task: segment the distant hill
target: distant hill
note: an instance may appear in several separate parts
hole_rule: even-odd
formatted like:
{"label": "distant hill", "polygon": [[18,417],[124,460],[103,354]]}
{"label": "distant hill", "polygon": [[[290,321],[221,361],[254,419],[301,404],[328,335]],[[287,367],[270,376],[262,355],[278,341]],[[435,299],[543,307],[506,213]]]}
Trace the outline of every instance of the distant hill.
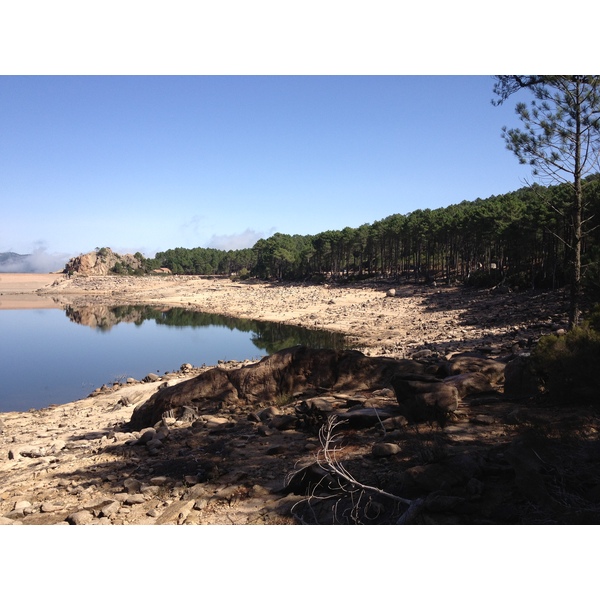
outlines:
{"label": "distant hill", "polygon": [[69,255],[54,253],[49,253],[43,248],[37,248],[30,254],[20,254],[13,252],[0,252],[0,273],[49,273],[62,272]]}
{"label": "distant hill", "polygon": [[0,272],[34,272],[33,269],[29,264],[30,254],[23,255],[12,252],[0,252]]}

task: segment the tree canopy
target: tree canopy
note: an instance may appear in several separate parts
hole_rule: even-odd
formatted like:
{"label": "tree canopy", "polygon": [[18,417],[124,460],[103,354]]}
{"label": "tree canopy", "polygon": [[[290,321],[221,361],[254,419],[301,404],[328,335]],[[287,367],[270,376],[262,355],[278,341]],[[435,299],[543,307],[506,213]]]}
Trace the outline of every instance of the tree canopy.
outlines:
{"label": "tree canopy", "polygon": [[[468,201],[436,209],[420,209],[407,214],[395,214],[369,224],[303,236],[278,233],[256,242],[252,248],[228,251],[208,248],[177,248],[158,253],[154,259],[145,259],[145,271],[167,266],[174,274],[246,276],[292,281],[357,280],[368,277],[379,277],[412,282],[463,282],[476,285],[496,285],[502,282],[522,288],[556,288],[569,284],[570,256],[567,242],[570,223],[571,186],[567,184],[548,186],[535,184],[506,194]],[[600,235],[591,222],[583,253],[585,266],[582,282],[591,293],[600,294]],[[583,197],[592,214],[600,213],[600,176],[594,173],[583,180]]]}

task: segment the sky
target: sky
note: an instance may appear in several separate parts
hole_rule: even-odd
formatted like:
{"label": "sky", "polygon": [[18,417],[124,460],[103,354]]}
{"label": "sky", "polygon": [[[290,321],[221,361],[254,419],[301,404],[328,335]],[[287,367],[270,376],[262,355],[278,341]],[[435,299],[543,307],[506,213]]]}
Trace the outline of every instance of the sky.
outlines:
{"label": "sky", "polygon": [[[393,214],[443,206],[509,192],[525,186],[531,175],[504,146],[501,127],[518,125],[512,102],[494,108],[492,73],[512,72],[511,39],[519,35],[518,64],[533,73],[541,64],[522,62],[528,46],[515,28],[502,30],[502,44],[496,43],[489,13],[484,28],[477,27],[477,16],[452,22],[469,3],[440,4],[432,20],[433,5],[393,12],[394,3],[372,0],[368,11],[358,2],[292,3],[284,10],[279,3],[260,0],[253,4],[225,1],[214,8],[183,12],[194,4],[173,0],[168,14],[157,3],[113,2],[82,4],[59,0],[50,7],[41,1],[0,10],[0,168],[0,252],[28,253],[43,272],[55,263],[60,269],[67,258],[106,246],[120,253],[141,251],[146,257],[173,247],[245,248],[276,232],[304,235],[370,223]],[[512,18],[508,12],[496,11],[493,21],[502,29]],[[428,36],[413,25],[426,22]],[[118,5],[119,19],[110,15]],[[318,19],[310,11],[319,7]]]}
{"label": "sky", "polygon": [[509,192],[523,186],[528,173],[506,149],[501,136],[501,126],[515,122],[514,108],[491,105],[493,81],[491,76],[169,76],[0,76],[0,203],[3,215],[0,225],[0,251],[78,255],[106,245],[118,252],[141,252],[146,256],[174,247],[246,248],[276,232],[304,235],[370,223],[396,213],[405,214],[420,208],[433,208]]}

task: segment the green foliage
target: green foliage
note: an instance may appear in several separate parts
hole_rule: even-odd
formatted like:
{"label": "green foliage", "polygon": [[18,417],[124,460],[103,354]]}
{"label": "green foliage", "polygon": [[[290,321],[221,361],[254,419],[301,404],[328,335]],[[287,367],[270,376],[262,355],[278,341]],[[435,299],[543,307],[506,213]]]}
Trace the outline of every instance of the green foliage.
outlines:
{"label": "green foliage", "polygon": [[532,355],[533,365],[536,371],[543,379],[547,390],[552,399],[563,402],[600,402],[600,396],[598,389],[598,366],[600,362],[600,308],[596,308],[582,326],[575,327],[564,335],[548,335],[541,338]]}
{"label": "green foliage", "polygon": [[[491,198],[466,201],[443,208],[417,210],[405,215],[395,214],[373,223],[305,236],[276,233],[268,238],[258,240],[252,248],[228,251],[208,248],[176,248],[157,253],[155,258],[142,260],[142,269],[147,273],[161,267],[169,268],[174,274],[211,275],[314,282],[337,281],[356,281],[375,276],[416,283],[445,282],[462,282],[491,287],[501,282],[524,289],[556,289],[569,282],[569,216],[566,210],[571,198],[570,185],[548,186],[534,185]],[[594,217],[588,222],[589,234],[585,248],[584,280],[588,297],[600,299],[600,227]],[[583,192],[590,214],[600,214],[600,175],[585,178]]]}

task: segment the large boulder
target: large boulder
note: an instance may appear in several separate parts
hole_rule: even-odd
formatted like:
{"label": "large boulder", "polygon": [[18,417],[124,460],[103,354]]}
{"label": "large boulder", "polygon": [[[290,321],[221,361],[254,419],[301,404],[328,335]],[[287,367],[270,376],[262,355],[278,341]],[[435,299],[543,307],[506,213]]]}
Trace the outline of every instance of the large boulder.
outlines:
{"label": "large boulder", "polygon": [[136,430],[152,426],[165,416],[177,418],[182,414],[185,407],[191,407],[199,413],[216,411],[228,405],[244,405],[251,406],[262,402],[274,403],[287,400],[296,394],[311,389],[319,390],[352,391],[389,387],[393,378],[402,375],[422,375],[425,368],[423,364],[409,360],[396,360],[385,357],[368,357],[357,351],[340,351],[329,349],[313,349],[302,346],[295,346],[266,357],[259,362],[236,369],[223,369],[218,367],[207,371],[194,378],[173,386],[160,389],[147,401],[134,410],[129,426]]}
{"label": "large boulder", "polygon": [[396,375],[391,382],[399,404],[405,417],[413,421],[443,419],[445,415],[458,409],[460,397],[457,387],[437,378],[424,376]]}

